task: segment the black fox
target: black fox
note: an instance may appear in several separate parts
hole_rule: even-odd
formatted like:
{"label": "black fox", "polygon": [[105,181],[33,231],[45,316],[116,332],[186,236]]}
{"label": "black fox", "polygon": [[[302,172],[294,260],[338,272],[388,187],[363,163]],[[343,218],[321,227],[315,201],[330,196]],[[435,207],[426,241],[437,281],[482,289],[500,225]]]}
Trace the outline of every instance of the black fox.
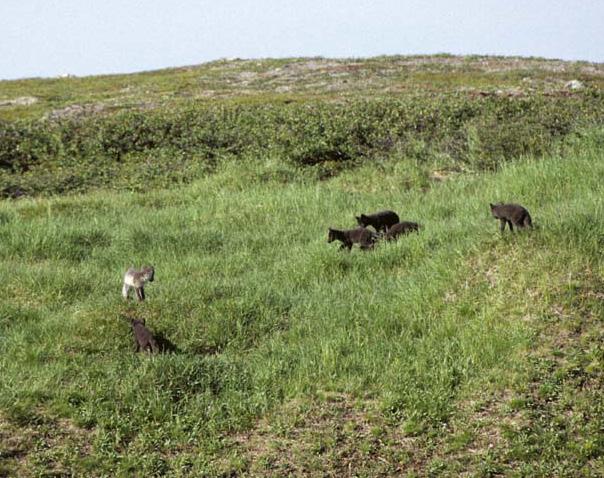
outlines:
{"label": "black fox", "polygon": [[156,353],[159,351],[158,345],[150,330],[145,326],[145,320],[131,319],[131,324],[134,335],[135,344],[136,348],[135,351],[138,352],[144,350],[149,352]]}
{"label": "black fox", "polygon": [[384,236],[385,240],[389,241],[392,240],[397,240],[398,236],[407,234],[411,232],[418,231],[422,225],[413,222],[403,221],[395,224],[389,228]]}
{"label": "black fox", "polygon": [[335,240],[338,240],[342,242],[341,248],[351,250],[354,243],[359,244],[361,249],[366,250],[372,248],[377,238],[376,234],[370,230],[362,227],[350,230],[341,230],[329,228],[328,239],[329,244]]}
{"label": "black fox", "polygon": [[388,228],[399,222],[399,216],[393,211],[388,210],[384,210],[376,213],[367,215],[363,214],[356,217],[357,222],[359,226],[365,227],[372,226],[379,232],[380,231],[386,232]]}
{"label": "black fox", "polygon": [[532,227],[532,219],[527,209],[520,205],[516,204],[490,204],[491,213],[495,218],[500,220],[500,229],[503,233],[507,222],[511,231],[513,231],[513,227],[514,225],[521,228],[528,227],[526,226]]}

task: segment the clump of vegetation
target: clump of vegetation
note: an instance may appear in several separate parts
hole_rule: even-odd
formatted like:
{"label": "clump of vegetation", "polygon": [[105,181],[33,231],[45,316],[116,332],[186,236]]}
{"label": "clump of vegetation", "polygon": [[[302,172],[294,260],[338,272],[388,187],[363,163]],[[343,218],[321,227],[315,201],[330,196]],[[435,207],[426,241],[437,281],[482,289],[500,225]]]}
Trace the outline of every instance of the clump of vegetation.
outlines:
{"label": "clump of vegetation", "polygon": [[223,160],[252,161],[265,157],[279,158],[281,163],[303,170],[317,171],[318,178],[331,177],[351,167],[395,154],[398,159],[441,168],[493,170],[506,161],[524,155],[540,156],[553,151],[573,133],[589,125],[601,123],[604,118],[604,97],[595,91],[573,97],[552,98],[541,96],[524,98],[490,97],[477,99],[458,94],[420,97],[351,100],[341,103],[314,101],[286,104],[210,105],[144,112],[129,112],[95,118],[52,121],[0,122],[0,191],[4,196],[21,195],[54,194],[84,191],[97,188],[112,188],[138,190],[189,182],[207,174]]}

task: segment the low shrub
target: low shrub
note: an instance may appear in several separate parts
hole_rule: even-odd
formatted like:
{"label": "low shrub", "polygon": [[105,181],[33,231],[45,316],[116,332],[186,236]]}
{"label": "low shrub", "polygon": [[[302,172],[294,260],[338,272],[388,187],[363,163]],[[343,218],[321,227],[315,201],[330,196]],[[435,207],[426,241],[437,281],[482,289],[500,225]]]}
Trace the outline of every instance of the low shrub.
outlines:
{"label": "low shrub", "polygon": [[175,182],[188,182],[209,172],[216,163],[226,156],[243,160],[270,155],[299,168],[320,167],[319,178],[332,176],[347,168],[396,152],[398,156],[422,162],[446,162],[445,166],[460,165],[477,170],[495,170],[501,163],[522,155],[540,156],[550,151],[580,128],[601,123],[604,118],[604,104],[601,91],[590,91],[572,96],[549,97],[543,95],[515,98],[494,95],[476,98],[461,94],[363,100],[355,99],[340,103],[310,100],[302,103],[227,104],[195,105],[171,110],[161,109],[144,112],[125,112],[103,117],[39,121],[0,122],[0,190],[4,197],[22,194],[54,194],[98,188],[139,189],[143,187],[165,187]]}

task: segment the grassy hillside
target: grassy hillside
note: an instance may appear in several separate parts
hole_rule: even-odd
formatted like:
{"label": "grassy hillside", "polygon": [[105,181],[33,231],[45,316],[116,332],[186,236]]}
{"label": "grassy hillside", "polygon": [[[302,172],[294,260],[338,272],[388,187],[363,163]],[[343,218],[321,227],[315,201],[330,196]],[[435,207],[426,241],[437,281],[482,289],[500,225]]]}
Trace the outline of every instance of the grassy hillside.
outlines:
{"label": "grassy hillside", "polygon": [[[401,191],[408,177],[395,163],[382,172],[372,168],[351,172],[326,183],[284,185],[226,167],[212,178],[175,191],[140,194],[100,194],[52,200],[26,200],[2,205],[2,382],[0,390],[5,470],[48,470],[98,474],[120,472],[191,474],[247,470],[259,474],[329,470],[336,476],[348,462],[369,476],[401,470],[481,470],[487,459],[495,471],[525,468],[532,474],[582,473],[595,476],[603,470],[601,427],[603,238],[602,131],[580,142],[575,150],[538,162],[527,159],[503,168],[498,174],[465,177]],[[354,213],[388,206],[425,225],[423,232],[369,252],[344,253],[325,241],[327,226],[352,226]],[[536,230],[501,237],[487,210],[489,200],[521,200],[534,215]],[[146,318],[151,328],[175,345],[177,352],[153,357],[132,354],[131,333],[121,313]],[[130,264],[155,263],[158,273],[144,304],[123,304],[119,293],[121,274]]]}
{"label": "grassy hillside", "polygon": [[[598,64],[570,63],[532,59],[483,57],[444,57],[395,57],[355,60],[301,59],[217,62],[192,68],[120,76],[0,82],[0,98],[7,98],[0,108],[0,197],[14,197],[70,193],[104,189],[139,191],[151,188],[168,188],[207,176],[223,161],[272,156],[287,168],[283,181],[302,176],[323,179],[368,162],[394,157],[409,158],[439,169],[482,171],[496,169],[497,165],[522,155],[538,156],[554,151],[579,129],[604,123],[603,68]],[[65,90],[66,94],[47,93],[60,102],[40,101],[19,107],[19,98],[45,97],[39,90],[49,87]],[[122,87],[146,98],[144,107],[128,101],[114,90]],[[219,86],[229,92],[199,99]],[[108,108],[97,102],[99,96],[116,107]],[[188,94],[177,100],[182,83]]]}
{"label": "grassy hillside", "polygon": [[50,117],[54,118],[108,114],[125,110],[150,110],[160,107],[176,108],[192,102],[199,105],[224,101],[250,103],[270,101],[304,101],[310,98],[330,100],[363,96],[382,96],[437,93],[461,91],[474,96],[493,94],[520,96],[540,92],[553,96],[568,94],[567,81],[579,80],[589,87],[603,88],[604,84],[604,65],[595,63],[571,62],[533,58],[481,56],[455,56],[443,54],[434,56],[393,56],[362,59],[291,58],[250,60],[236,59],[221,60],[200,65],[135,74],[0,81],[0,118],[6,119]]}
{"label": "grassy hillside", "polygon": [[[386,96],[374,100],[362,89],[349,98],[308,86],[321,97],[281,103],[268,96],[254,105],[242,105],[244,94],[201,107],[189,105],[64,120],[11,119],[3,123],[3,178],[25,194],[0,201],[0,476],[460,476],[601,476],[604,472],[604,294],[604,135],[599,85],[595,84],[567,96],[535,92],[525,97],[490,95],[470,98],[449,83],[426,82],[439,92],[419,98]],[[328,227],[353,227],[355,214],[393,208],[404,219],[423,223],[422,231],[364,253],[355,247],[350,254],[326,242]],[[496,59],[444,57],[422,63],[420,58],[358,60],[365,67],[404,64],[417,75],[446,68],[440,79],[446,82],[451,69]],[[498,201],[519,201],[531,211],[535,229],[501,235],[487,204]],[[120,295],[122,274],[130,265],[156,266],[156,280],[147,286],[145,303],[124,302]],[[135,354],[127,317],[143,318],[168,349],[159,355]],[[467,70],[467,85],[520,74]],[[558,74],[553,62],[523,59],[532,66],[527,75]],[[135,75],[128,81],[156,80],[178,70]],[[590,65],[563,64],[573,75]],[[109,77],[83,80],[111,85]],[[501,68],[520,59],[497,59]],[[64,178],[84,178],[73,187]],[[377,67],[372,81],[382,81]]]}

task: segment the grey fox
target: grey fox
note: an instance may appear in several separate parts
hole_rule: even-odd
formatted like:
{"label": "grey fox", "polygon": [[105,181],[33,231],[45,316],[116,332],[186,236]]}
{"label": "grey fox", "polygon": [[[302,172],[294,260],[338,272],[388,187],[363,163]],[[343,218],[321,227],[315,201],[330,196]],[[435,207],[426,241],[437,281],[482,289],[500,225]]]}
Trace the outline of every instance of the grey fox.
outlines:
{"label": "grey fox", "polygon": [[154,266],[145,266],[138,270],[131,267],[127,270],[124,276],[122,294],[124,299],[128,299],[130,287],[134,287],[138,301],[142,301],[145,299],[144,288],[145,282],[153,282],[154,278]]}
{"label": "grey fox", "polygon": [[532,227],[532,219],[527,209],[520,205],[516,204],[490,204],[491,212],[494,217],[500,220],[500,229],[502,233],[505,229],[506,222],[508,224],[511,231],[513,231],[513,227],[514,225],[521,228],[528,227],[526,226]]}

